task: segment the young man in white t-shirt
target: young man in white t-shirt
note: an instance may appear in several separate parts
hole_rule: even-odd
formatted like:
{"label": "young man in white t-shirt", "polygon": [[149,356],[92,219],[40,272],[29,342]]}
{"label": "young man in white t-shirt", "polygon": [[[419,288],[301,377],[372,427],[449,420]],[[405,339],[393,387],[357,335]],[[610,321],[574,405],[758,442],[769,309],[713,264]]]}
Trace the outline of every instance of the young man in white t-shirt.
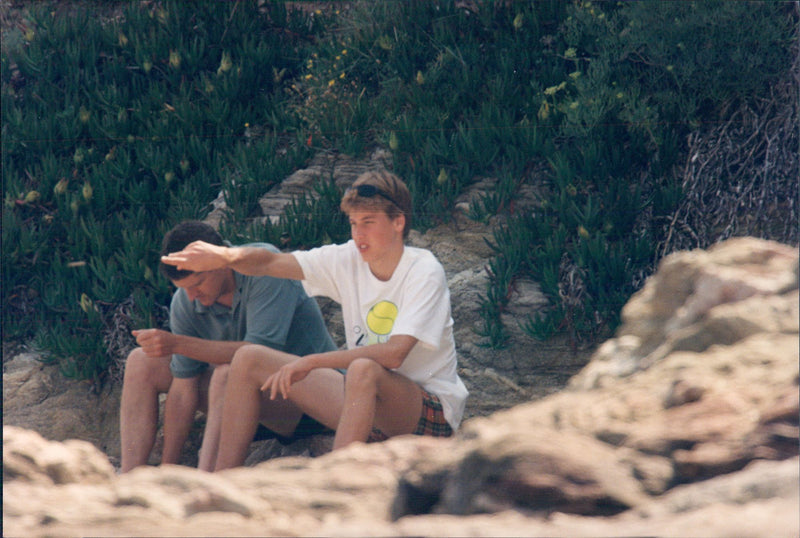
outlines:
{"label": "young man in white t-shirt", "polygon": [[457,362],[453,335],[449,293],[443,268],[429,251],[403,245],[410,229],[411,197],[406,185],[396,176],[383,170],[362,174],[344,196],[340,207],[349,216],[352,240],[342,245],[330,245],[307,251],[276,253],[257,248],[229,248],[198,242],[162,258],[162,262],[198,272],[227,266],[241,273],[302,280],[308,295],[328,296],[342,305],[347,349],[299,357],[257,345],[244,346],[237,351],[232,362],[224,402],[222,438],[226,440],[216,461],[216,470],[242,465],[261,414],[274,413],[269,404],[278,398],[289,399],[304,412],[335,431],[334,449],[356,441],[374,441],[404,434],[450,436],[458,427],[463,415],[467,391],[457,372]]}

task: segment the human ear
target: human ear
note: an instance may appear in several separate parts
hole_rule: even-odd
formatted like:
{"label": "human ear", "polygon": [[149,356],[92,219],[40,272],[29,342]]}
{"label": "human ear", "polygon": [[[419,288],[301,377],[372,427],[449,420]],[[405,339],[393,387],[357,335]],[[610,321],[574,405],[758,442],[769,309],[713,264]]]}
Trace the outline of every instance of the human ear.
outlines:
{"label": "human ear", "polygon": [[404,214],[400,213],[392,219],[392,225],[394,230],[402,234],[405,227],[406,219]]}

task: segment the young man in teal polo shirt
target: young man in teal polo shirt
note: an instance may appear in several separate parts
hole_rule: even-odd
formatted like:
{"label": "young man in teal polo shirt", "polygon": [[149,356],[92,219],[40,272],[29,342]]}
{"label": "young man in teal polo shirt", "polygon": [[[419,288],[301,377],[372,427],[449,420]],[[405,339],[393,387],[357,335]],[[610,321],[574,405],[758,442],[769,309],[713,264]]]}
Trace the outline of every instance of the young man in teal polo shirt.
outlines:
{"label": "young man in teal polo shirt", "polygon": [[[198,466],[212,471],[220,440],[222,403],[229,364],[236,350],[247,344],[258,344],[301,356],[335,350],[316,301],[307,295],[298,282],[278,278],[246,276],[227,268],[202,272],[180,271],[173,266],[161,264],[160,269],[177,288],[170,307],[170,331],[151,329],[132,331],[139,346],[128,355],[123,384],[120,419],[121,441],[121,471],[126,472],[137,466],[146,464],[155,441],[158,419],[158,394],[166,393],[162,463],[177,463],[197,410],[207,411],[207,421]],[[298,426],[308,427],[310,421],[295,405],[286,402],[265,402],[261,415],[262,424],[280,436],[291,437]],[[166,234],[162,246],[162,255],[180,250],[190,243],[200,240],[219,245],[225,244],[220,235],[208,225],[197,221],[185,221]],[[277,251],[271,244],[259,243],[249,245]]]}

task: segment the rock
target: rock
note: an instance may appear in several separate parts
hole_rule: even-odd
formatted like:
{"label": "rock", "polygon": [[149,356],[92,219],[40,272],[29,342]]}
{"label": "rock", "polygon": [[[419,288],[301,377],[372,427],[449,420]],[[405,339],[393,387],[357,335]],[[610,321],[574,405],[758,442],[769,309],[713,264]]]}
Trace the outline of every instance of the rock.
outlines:
{"label": "rock", "polygon": [[[587,515],[607,516],[622,512],[641,503],[644,499],[640,484],[617,463],[614,450],[600,442],[587,437],[544,429],[523,429],[492,431],[493,425],[486,421],[474,421],[466,432],[467,437],[476,432],[479,440],[459,461],[457,468],[446,477],[440,500],[434,511],[459,515],[521,509],[546,513],[554,511]],[[587,453],[592,455],[591,462],[586,459]]]}
{"label": "rock", "polygon": [[3,424],[33,429],[48,439],[60,441],[77,438],[93,443],[96,447],[115,458],[119,456],[119,401],[121,387],[107,385],[97,394],[90,383],[65,379],[56,366],[44,365],[39,354],[30,352],[17,355],[3,365]]}
{"label": "rock", "polygon": [[737,238],[716,245],[706,251],[698,250],[674,253],[663,260],[658,270],[622,309],[622,323],[617,338],[603,344],[589,366],[570,382],[588,388],[626,376],[657,362],[673,351],[703,351],[713,344],[731,344],[758,332],[772,332],[794,334],[798,333],[798,256],[795,248],[773,242],[749,238]]}
{"label": "rock", "polygon": [[47,486],[80,483],[94,483],[108,481],[114,474],[114,470],[107,457],[90,443],[79,440],[68,440],[62,443],[47,440],[37,433],[29,430],[3,425],[3,481],[20,481]]}
{"label": "rock", "polygon": [[[747,292],[714,297],[704,315],[695,315],[688,324],[675,324],[654,342],[652,328],[639,317],[622,326],[619,337],[603,345],[588,366],[571,381],[569,390],[540,401],[468,422],[461,434],[473,444],[484,437],[488,446],[480,445],[463,458],[464,471],[452,471],[444,481],[438,468],[428,471],[434,480],[416,477],[416,484],[437,483],[436,490],[416,485],[427,497],[440,499],[432,510],[458,514],[479,511],[481,506],[518,507],[534,510],[553,509],[571,512],[568,484],[552,478],[550,496],[535,495],[542,483],[532,480],[523,485],[527,473],[539,480],[548,475],[549,467],[560,480],[571,475],[571,470],[580,467],[586,489],[581,498],[584,514],[599,505],[624,506],[624,500],[607,489],[598,497],[589,497],[608,484],[623,485],[624,479],[600,480],[596,474],[610,465],[598,455],[611,448],[623,475],[637,478],[641,492],[658,495],[679,484],[697,481],[739,470],[757,459],[783,459],[797,455],[798,425],[798,337],[797,252],[768,242],[735,240],[711,250],[708,256],[695,252],[676,254],[666,266],[667,275],[656,274],[641,293],[653,309],[634,304],[627,312],[637,310],[644,319],[676,319],[686,311],[685,304],[702,302],[694,292],[687,292],[683,301],[676,301],[674,287],[660,286],[674,266],[702,281],[716,266],[745,259],[743,266],[731,272]],[[571,452],[581,443],[562,441],[562,433],[593,437],[602,446]],[[711,333],[713,337],[687,351],[680,343],[685,335]],[[556,455],[549,454],[529,432],[549,438],[559,449]],[[518,443],[524,443],[529,457],[511,458],[505,452]],[[659,355],[642,354],[642,342],[649,340]],[[687,270],[688,263],[702,258],[705,270]],[[680,284],[687,290],[702,288],[686,277]],[[517,468],[508,461],[534,462]],[[585,453],[592,453],[592,461],[586,461]],[[725,330],[709,331],[715,325]]]}
{"label": "rock", "polygon": [[[376,444],[359,444],[315,457],[283,457],[213,475],[181,466],[146,467],[118,477],[101,462],[105,456],[88,443],[54,443],[19,428],[4,426],[4,533],[17,536],[131,535],[148,536],[223,535],[546,536],[649,535],[690,536],[794,537],[800,534],[798,432],[798,405],[797,252],[757,240],[734,240],[708,251],[676,254],[630,303],[618,336],[600,348],[594,358],[564,391],[486,416],[470,418],[454,438],[439,439],[404,436]],[[697,295],[717,265],[737,289],[702,299]],[[493,370],[472,369],[472,374],[514,392],[515,381]],[[695,339],[692,346],[680,342],[713,326],[725,327],[711,339]],[[6,371],[13,378],[25,369],[18,364]],[[684,279],[669,274],[673,267],[682,267]]]}

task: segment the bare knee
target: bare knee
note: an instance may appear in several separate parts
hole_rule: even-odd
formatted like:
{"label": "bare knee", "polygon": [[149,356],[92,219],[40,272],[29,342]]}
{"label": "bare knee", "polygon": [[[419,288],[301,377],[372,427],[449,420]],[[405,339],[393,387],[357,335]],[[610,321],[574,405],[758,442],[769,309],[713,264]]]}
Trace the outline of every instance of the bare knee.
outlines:
{"label": "bare knee", "polygon": [[345,391],[356,390],[362,391],[366,390],[374,392],[376,390],[379,377],[384,369],[382,366],[373,360],[364,358],[352,361],[348,367],[345,379]]}
{"label": "bare knee", "polygon": [[223,391],[227,382],[231,367],[229,364],[222,364],[215,367],[209,382],[209,392],[214,393],[218,391]]}
{"label": "bare knee", "polygon": [[229,367],[226,373],[226,379],[236,379],[237,382],[248,379],[253,379],[255,373],[262,370],[265,366],[265,362],[267,358],[266,348],[258,345],[244,345],[237,350],[232,359]]}
{"label": "bare knee", "polygon": [[140,348],[135,348],[128,356],[125,364],[125,368],[123,384],[130,386],[134,385],[137,387],[151,387],[161,392],[166,392],[169,388],[172,378],[169,368],[169,359],[165,357],[150,357]]}

